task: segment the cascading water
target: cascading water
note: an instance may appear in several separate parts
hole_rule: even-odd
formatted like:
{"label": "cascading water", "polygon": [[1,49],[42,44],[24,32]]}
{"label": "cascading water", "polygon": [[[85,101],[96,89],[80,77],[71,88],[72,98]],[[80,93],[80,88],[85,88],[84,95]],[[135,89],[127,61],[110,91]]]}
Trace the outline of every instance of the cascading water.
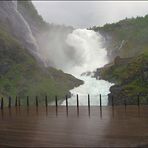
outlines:
{"label": "cascading water", "polygon": [[[69,101],[69,105],[76,105],[76,96],[78,93],[79,97],[79,101],[80,105],[87,105],[87,94],[90,94],[91,100],[91,105],[99,105],[99,94],[102,94],[102,104],[107,106],[108,100],[107,94],[109,93],[109,89],[113,84],[103,80],[95,80],[97,79],[91,77],[93,71],[100,67],[101,67],[108,63],[107,54],[106,50],[101,46],[102,40],[102,38],[100,34],[95,32],[91,30],[83,29],[77,29],[67,36],[67,40],[66,41],[68,45],[73,47],[75,50],[77,57],[79,60],[79,64],[76,65],[72,67],[65,71],[66,72],[71,74],[80,79],[84,81],[84,84],[78,87],[71,90],[70,91],[72,95],[70,99],[69,97],[68,103]],[[63,103],[62,101],[62,105],[65,105],[65,100]]]}
{"label": "cascading water", "polygon": [[[4,1],[0,1],[0,12],[1,24],[6,24],[6,28],[8,27],[10,32],[19,40],[23,47],[28,49],[38,60],[46,66],[52,66],[58,69],[62,69],[63,71],[73,75],[78,78],[83,80],[84,84],[72,90],[71,89],[72,96],[69,100],[69,104],[73,105],[76,103],[76,99],[75,95],[78,94],[80,95],[80,105],[86,105],[87,99],[85,95],[89,93],[93,97],[91,103],[95,105],[98,104],[98,94],[106,95],[109,93],[109,89],[112,84],[111,84],[106,81],[101,80],[97,80],[89,75],[90,76],[82,75],[81,74],[88,71],[92,71],[106,64],[107,64],[106,50],[101,47],[102,39],[100,34],[90,30],[84,29],[77,29],[72,31],[72,28],[67,29],[66,27],[59,29],[56,27],[52,27],[47,36],[44,37],[41,41],[36,42],[36,38],[33,35],[31,28],[19,9],[17,9],[18,5],[17,1],[10,1],[12,2]],[[39,43],[42,42],[41,47],[43,48],[39,48]],[[104,101],[104,104],[107,104],[107,101]]]}
{"label": "cascading water", "polygon": [[32,33],[32,32],[28,23],[19,11],[18,12],[17,5],[18,7],[17,3],[19,3],[15,0],[11,1],[0,1],[0,18],[1,24],[6,24],[6,25],[9,29],[9,30],[12,34],[14,36],[18,39],[23,47],[27,49],[36,57],[39,62],[44,61],[41,56],[39,52],[38,45],[35,38]]}

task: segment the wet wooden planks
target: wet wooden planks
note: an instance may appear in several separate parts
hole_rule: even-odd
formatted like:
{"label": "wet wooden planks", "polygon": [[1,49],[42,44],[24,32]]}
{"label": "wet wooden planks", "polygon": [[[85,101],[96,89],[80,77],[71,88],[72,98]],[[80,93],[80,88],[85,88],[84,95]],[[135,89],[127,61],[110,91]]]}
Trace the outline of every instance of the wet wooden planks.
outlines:
{"label": "wet wooden planks", "polygon": [[55,107],[37,107],[39,108],[33,107],[20,107],[8,109],[4,109],[1,113],[0,118],[0,146],[24,146],[28,147],[33,146],[51,146],[49,147],[57,146],[68,147],[75,146],[84,147],[88,146],[91,147],[98,146],[102,147],[107,146],[123,146],[123,147],[148,145],[148,106],[140,106],[140,109],[136,106],[127,106],[126,108],[123,106],[119,106],[115,107],[102,107],[102,113],[99,107],[90,107],[90,114],[88,111],[88,107],[79,107],[79,114],[76,107],[68,107],[68,114],[66,107],[59,107],[57,111]]}

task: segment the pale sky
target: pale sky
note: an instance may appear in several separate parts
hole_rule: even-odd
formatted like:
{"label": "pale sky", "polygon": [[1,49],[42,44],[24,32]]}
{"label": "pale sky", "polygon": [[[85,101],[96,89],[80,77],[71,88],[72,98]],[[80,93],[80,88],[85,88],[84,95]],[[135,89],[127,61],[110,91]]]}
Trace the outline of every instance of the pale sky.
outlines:
{"label": "pale sky", "polygon": [[77,28],[85,28],[95,26],[93,25],[101,26],[107,23],[111,23],[116,22],[127,17],[145,16],[148,12],[148,2],[140,1],[135,1],[137,2],[131,1],[103,1],[53,1],[33,1],[33,2],[36,7],[38,11],[46,21],[50,23],[61,24],[70,25]]}

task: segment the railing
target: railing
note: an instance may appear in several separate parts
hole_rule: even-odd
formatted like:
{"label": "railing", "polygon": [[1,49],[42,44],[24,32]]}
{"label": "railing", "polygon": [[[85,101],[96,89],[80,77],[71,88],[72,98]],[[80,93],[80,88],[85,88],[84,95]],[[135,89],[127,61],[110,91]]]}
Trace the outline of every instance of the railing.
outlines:
{"label": "railing", "polygon": [[[25,99],[21,100],[19,96],[18,98],[16,95],[15,99],[11,99],[13,98],[11,97],[8,98],[8,102],[5,104],[3,96],[1,99],[0,106],[1,110],[2,109],[5,107],[11,108],[13,106],[26,106],[28,107],[34,105],[37,107],[40,105],[42,105],[46,107],[47,107],[51,106],[48,101],[48,97],[46,95],[43,101],[43,99],[39,101],[39,100],[38,96],[35,97],[34,101],[35,100],[33,104],[32,104],[29,102],[34,100],[33,99],[30,99],[28,95],[26,98],[26,101]],[[141,97],[143,97],[143,96],[138,94],[136,97],[135,95],[134,102],[135,100],[134,104],[128,104],[128,102],[125,98],[120,105],[125,105],[123,106],[132,105],[138,105],[136,106],[144,105],[148,105],[148,97],[146,94],[147,102],[145,104],[141,103]],[[65,104],[64,106],[66,106],[67,110],[69,106],[76,106],[78,109],[80,105],[81,106],[79,103],[80,101],[78,93],[75,98],[76,105],[69,105],[69,101],[67,94],[65,97]],[[117,105],[118,105],[120,104],[116,104],[114,97],[115,96],[112,96],[109,101],[110,103],[108,105],[113,107]],[[98,98],[98,104],[94,105],[96,106],[99,106],[100,108],[105,105],[103,104],[102,103],[102,95],[100,94]],[[92,104],[91,106],[91,95],[88,94],[87,97],[87,105],[90,110],[90,107],[93,106]],[[56,95],[54,100],[55,104],[54,107],[59,108],[57,107],[61,105],[58,102],[58,98]],[[23,102],[23,103],[21,102],[22,100]],[[105,106],[107,106],[106,104]]]}
{"label": "railing", "polygon": [[[57,117],[62,108],[63,110],[65,107],[66,115],[69,116],[70,109],[73,109],[69,103],[70,99],[69,100],[67,94],[65,97],[65,105],[61,106],[58,102],[59,98],[56,96],[55,95],[54,101],[54,105],[50,105],[48,99],[48,98],[49,97],[45,96],[41,103],[38,96],[37,96],[33,99],[30,97],[28,96],[24,98],[26,99],[19,99],[21,98],[16,96],[13,100],[12,97],[10,97],[8,98],[8,102],[5,102],[3,97],[2,99],[1,97],[0,105],[2,117],[4,117],[4,109],[8,109],[8,113],[11,114],[11,108],[11,107],[15,107],[16,108],[12,108],[12,110],[15,109],[17,113],[17,109],[19,109],[18,111],[20,112],[21,107],[26,107],[21,109],[25,109],[27,112],[27,114],[29,114],[29,110],[35,108],[37,114],[38,116],[39,109],[45,109],[42,107],[45,107],[46,114],[48,115],[48,109],[54,109]],[[91,104],[92,95],[90,95],[88,94],[86,98],[87,102],[87,106],[86,104],[85,107],[81,107],[80,100],[81,100],[80,95],[77,94],[75,97],[76,105],[74,105],[76,109],[77,113],[78,118],[79,117],[79,113],[81,108],[82,108],[83,112],[86,108],[88,112],[88,116],[90,117],[91,113],[93,110],[94,109],[100,110],[100,118],[102,118],[103,114],[104,109],[105,111],[104,105],[102,102],[104,98],[103,97],[101,94],[97,96],[99,98],[97,98],[99,103],[95,105],[95,108],[90,108],[93,107]],[[148,103],[144,104],[142,103],[141,105],[141,97],[143,96],[137,95],[136,98],[136,104],[128,104],[126,99],[123,100],[125,101],[121,104],[119,104],[123,106],[120,108],[124,108],[125,110],[125,114],[127,111],[127,106],[131,107],[130,105],[134,105],[134,107],[137,106],[136,109],[138,111],[138,115],[140,115],[140,110],[142,107],[142,105],[148,105]],[[111,109],[112,115],[114,118],[114,110],[118,108],[115,107],[118,106],[115,102],[115,98],[112,96],[110,100],[111,101],[108,109]],[[51,106],[55,108],[50,108]],[[135,101],[135,98],[134,99]]]}

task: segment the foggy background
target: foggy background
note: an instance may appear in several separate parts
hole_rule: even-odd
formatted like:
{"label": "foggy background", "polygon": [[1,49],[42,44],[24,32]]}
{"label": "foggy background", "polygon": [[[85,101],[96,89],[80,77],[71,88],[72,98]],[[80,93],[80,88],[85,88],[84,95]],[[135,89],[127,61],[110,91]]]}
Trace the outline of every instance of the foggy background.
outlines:
{"label": "foggy background", "polygon": [[133,2],[135,1],[130,2],[126,1],[122,1],[118,2],[114,1],[115,2],[107,1],[97,1],[93,2],[89,1],[84,2],[86,1],[81,2],[77,1],[69,2],[64,1],[60,2],[56,1],[33,1],[34,4],[39,12],[43,17],[45,20],[51,23],[60,24],[71,25],[77,28],[85,28],[95,26],[93,25],[101,26],[107,23],[111,23],[116,22],[127,17],[131,17],[142,16],[148,14],[148,2],[143,2],[139,1]]}

